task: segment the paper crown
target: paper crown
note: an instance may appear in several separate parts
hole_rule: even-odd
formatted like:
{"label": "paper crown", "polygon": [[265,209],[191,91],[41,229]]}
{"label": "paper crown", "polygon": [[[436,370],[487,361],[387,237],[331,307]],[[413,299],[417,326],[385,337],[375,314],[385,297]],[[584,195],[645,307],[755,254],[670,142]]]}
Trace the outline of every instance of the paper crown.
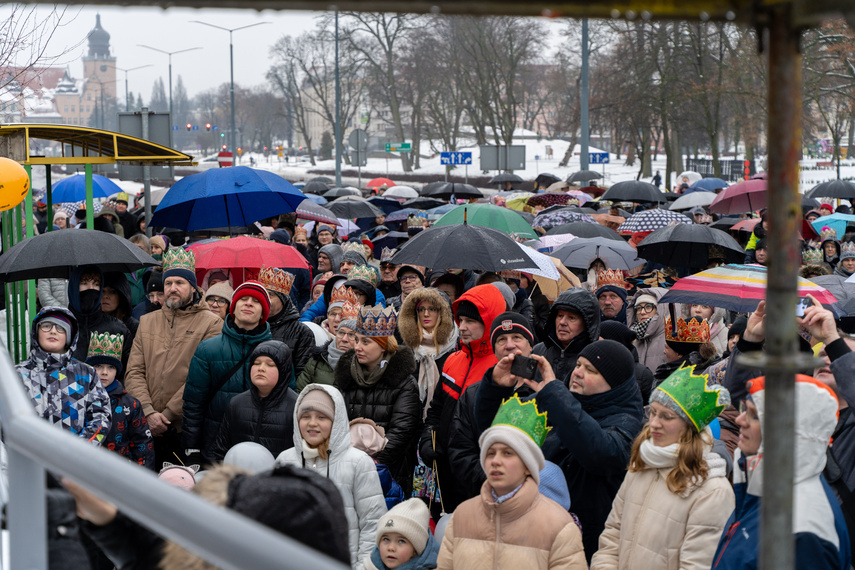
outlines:
{"label": "paper crown", "polygon": [[355,251],[361,255],[366,256],[366,246],[360,242],[353,241],[355,242],[346,242],[342,247],[344,253]]}
{"label": "paper crown", "polygon": [[809,240],[804,243],[805,250],[806,249],[820,249],[821,247],[821,242],[816,240]]}
{"label": "paper crown", "polygon": [[195,256],[192,250],[187,250],[180,248],[171,248],[164,252],[162,257],[163,273],[172,270],[186,270],[195,273]]}
{"label": "paper crown", "polygon": [[428,220],[428,215],[426,211],[420,211],[422,210],[416,212],[409,215],[407,222],[408,229],[411,228],[423,228],[423,222]]}
{"label": "paper crown", "polygon": [[837,232],[832,227],[824,226],[821,230],[820,234],[820,238],[822,242],[830,240],[837,241]]}
{"label": "paper crown", "polygon": [[363,280],[375,287],[377,286],[377,275],[372,267],[365,265],[359,265],[352,268],[347,275],[347,280]]}
{"label": "paper crown", "polygon": [[708,322],[705,319],[691,318],[687,321],[682,318],[678,319],[676,325],[676,331],[670,316],[666,316],[665,322],[666,328],[666,341],[694,343],[698,344],[710,341],[710,331]]}
{"label": "paper crown", "polygon": [[842,242],[841,245],[840,259],[855,258],[855,242]]}
{"label": "paper crown", "polygon": [[266,267],[262,266],[258,275],[258,280],[266,289],[278,292],[289,296],[295,277],[294,275],[279,268]]}
{"label": "paper crown", "polygon": [[807,249],[802,252],[802,259],[803,265],[815,265],[821,263],[823,260],[823,252],[818,249]]}
{"label": "paper crown", "polygon": [[711,224],[713,220],[712,221],[712,216],[709,214],[700,214],[697,219],[696,223],[701,224]]}
{"label": "paper crown", "polygon": [[547,424],[547,412],[539,412],[534,399],[522,403],[517,393],[514,396],[503,401],[490,427],[504,425],[518,429],[532,439],[537,446],[541,447],[548,433],[552,429]]}
{"label": "paper crown", "polygon": [[522,279],[522,274],[520,271],[512,270],[505,270],[500,272],[500,276],[504,279],[513,279],[518,281]]}
{"label": "paper crown", "polygon": [[[660,384],[656,389],[669,397],[677,407],[676,411],[691,423],[699,433],[730,404],[731,400],[728,390],[720,385],[708,386],[708,374],[693,374],[694,366],[688,365],[683,365]],[[674,410],[674,406],[660,401],[664,405]],[[661,400],[661,398],[652,397],[651,401]]]}
{"label": "paper crown", "polygon": [[596,284],[597,289],[607,286],[612,286],[627,289],[628,285],[626,281],[622,270],[601,270],[598,274]]}
{"label": "paper crown", "polygon": [[391,263],[391,258],[398,252],[397,248],[393,249],[387,248],[389,247],[384,247],[382,250],[380,262],[383,263]]}
{"label": "paper crown", "polygon": [[350,303],[359,305],[358,296],[358,292],[351,288],[342,286],[335,289],[333,291],[330,298],[330,306],[331,308],[337,304],[343,304]]}
{"label": "paper crown", "polygon": [[346,320],[357,319],[358,317],[361,306],[358,302],[359,301],[353,302],[349,301],[345,301],[341,308],[341,317],[342,321]]}
{"label": "paper crown", "polygon": [[124,340],[124,336],[120,334],[98,333],[93,333],[91,337],[87,355],[87,359],[95,357],[103,357],[121,360]]}
{"label": "paper crown", "polygon": [[384,308],[379,304],[373,307],[362,306],[360,310],[357,319],[357,327],[356,332],[362,335],[372,337],[386,337],[394,335],[397,323],[397,314],[392,306]]}
{"label": "paper crown", "polygon": [[124,192],[121,192],[117,194],[116,198],[116,202],[123,202],[127,204],[129,201],[129,197],[128,193]]}

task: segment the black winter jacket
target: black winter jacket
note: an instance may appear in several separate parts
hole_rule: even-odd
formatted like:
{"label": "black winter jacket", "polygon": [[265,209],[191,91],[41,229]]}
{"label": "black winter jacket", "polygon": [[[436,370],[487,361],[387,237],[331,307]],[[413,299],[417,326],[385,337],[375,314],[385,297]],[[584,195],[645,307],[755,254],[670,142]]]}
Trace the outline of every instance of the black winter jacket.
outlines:
{"label": "black winter jacket", "polygon": [[348,419],[363,418],[371,419],[379,426],[384,428],[388,444],[375,458],[377,462],[386,465],[407,496],[412,489],[412,478],[416,460],[416,445],[420,434],[422,422],[422,407],[414,373],[416,366],[412,350],[402,346],[388,361],[385,373],[373,387],[361,387],[353,379],[351,373],[351,363],[355,357],[355,351],[351,349],[342,355],[335,369],[335,386],[341,391],[347,406]]}
{"label": "black winter jacket", "polygon": [[291,348],[292,352],[295,377],[299,375],[306,363],[312,355],[315,348],[315,341],[313,332],[299,320],[299,313],[288,296],[274,291],[275,295],[279,298],[283,305],[282,311],[276,315],[270,317],[267,321],[270,327],[272,338],[283,342]]}

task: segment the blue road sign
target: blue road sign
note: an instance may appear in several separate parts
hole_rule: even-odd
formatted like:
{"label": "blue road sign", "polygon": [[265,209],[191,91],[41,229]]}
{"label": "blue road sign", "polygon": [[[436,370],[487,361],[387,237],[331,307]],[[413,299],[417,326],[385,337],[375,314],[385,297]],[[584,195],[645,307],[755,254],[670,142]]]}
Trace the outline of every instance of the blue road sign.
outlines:
{"label": "blue road sign", "polygon": [[441,152],[441,165],[472,165],[472,152]]}
{"label": "blue road sign", "polygon": [[212,128],[212,130],[219,130],[219,127],[217,125],[213,125]]}
{"label": "blue road sign", "polygon": [[610,161],[609,157],[609,153],[589,153],[589,164],[608,164]]}
{"label": "blue road sign", "polygon": [[175,124],[172,128],[173,131],[178,131],[178,126],[176,125]]}

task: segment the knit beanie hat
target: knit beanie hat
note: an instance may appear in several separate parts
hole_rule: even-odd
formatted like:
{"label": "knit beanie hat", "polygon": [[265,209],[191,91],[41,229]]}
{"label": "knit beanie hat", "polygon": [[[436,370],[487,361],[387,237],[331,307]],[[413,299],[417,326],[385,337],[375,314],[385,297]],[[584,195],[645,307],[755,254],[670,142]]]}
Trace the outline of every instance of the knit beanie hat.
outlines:
{"label": "knit beanie hat", "polygon": [[512,311],[508,311],[497,316],[493,321],[491,327],[490,341],[494,351],[497,340],[503,335],[508,334],[518,333],[524,336],[532,347],[535,345],[533,332],[533,328],[527,318],[520,314]]}
{"label": "knit beanie hat", "polygon": [[494,286],[499,290],[503,297],[507,306],[508,310],[512,310],[516,303],[516,298],[513,292],[509,286],[503,281],[497,281],[490,283]]}
{"label": "knit beanie hat", "polygon": [[206,293],[205,298],[212,296],[223,298],[227,300],[230,306],[233,300],[234,291],[227,281],[223,281],[209,287]]}
{"label": "knit beanie hat", "polygon": [[257,300],[262,305],[262,316],[260,324],[266,323],[270,310],[270,299],[269,294],[264,286],[260,283],[256,281],[246,281],[235,290],[232,299],[229,310],[229,314],[233,317],[237,301],[244,297],[249,296]]}
{"label": "knit beanie hat", "polygon": [[518,428],[507,425],[494,425],[483,432],[479,440],[480,450],[480,463],[486,474],[489,471],[486,456],[489,449],[494,443],[499,442],[511,447],[521,458],[536,484],[540,484],[540,473],[546,463],[542,450],[527,434]]}
{"label": "knit beanie hat", "polygon": [[335,405],[331,396],[323,389],[314,389],[307,392],[304,391],[304,395],[299,403],[299,410],[298,417],[307,412],[312,411],[316,411],[323,414],[332,420],[335,420]]}
{"label": "knit beanie hat", "polygon": [[543,495],[559,504],[565,511],[569,511],[571,504],[571,499],[566,478],[560,467],[551,461],[545,461],[545,465],[540,473],[539,492]]}
{"label": "knit beanie hat", "polygon": [[642,304],[648,304],[646,303],[657,305],[658,301],[653,295],[647,294],[642,294],[637,296],[634,302],[634,306],[638,306]]}
{"label": "knit beanie hat", "polygon": [[463,300],[458,303],[456,317],[458,318],[464,317],[472,319],[484,324],[483,320],[476,306],[470,300]]}
{"label": "knit beanie hat", "polygon": [[36,328],[43,322],[49,322],[58,325],[66,334],[66,340],[67,344],[71,344],[72,338],[71,339],[72,331],[72,325],[71,321],[67,315],[60,313],[50,313],[35,322],[34,324]]}
{"label": "knit beanie hat", "polygon": [[628,349],[618,342],[611,340],[601,340],[587,345],[579,354],[579,357],[583,357],[590,361],[591,363],[604,378],[612,389],[634,376],[635,363],[632,355]]}
{"label": "knit beanie hat", "polygon": [[345,252],[341,258],[341,262],[350,262],[357,266],[362,265],[366,265],[367,261],[364,255],[356,250],[350,250]]}
{"label": "knit beanie hat", "polygon": [[738,335],[740,338],[745,331],[747,327],[747,317],[741,316],[734,320],[729,329],[728,334],[728,338]]}
{"label": "knit beanie hat", "polygon": [[155,246],[156,245],[162,249],[160,250],[166,250],[166,244],[163,238],[159,234],[151,237],[149,241],[151,246]]}
{"label": "knit beanie hat", "polygon": [[160,271],[154,270],[148,273],[148,280],[146,284],[146,293],[159,292],[163,293],[164,289],[162,272]]}
{"label": "knit beanie hat", "polygon": [[424,502],[418,498],[411,498],[395,506],[379,519],[377,525],[378,530],[376,540],[378,547],[384,534],[394,532],[400,534],[412,544],[415,550],[415,555],[419,557],[425,549],[429,538],[429,526],[430,513]]}
{"label": "knit beanie hat", "polygon": [[608,320],[601,323],[600,328],[600,335],[603,339],[616,341],[625,346],[631,350],[634,340],[637,338],[635,333],[626,325],[620,322],[613,320]]}

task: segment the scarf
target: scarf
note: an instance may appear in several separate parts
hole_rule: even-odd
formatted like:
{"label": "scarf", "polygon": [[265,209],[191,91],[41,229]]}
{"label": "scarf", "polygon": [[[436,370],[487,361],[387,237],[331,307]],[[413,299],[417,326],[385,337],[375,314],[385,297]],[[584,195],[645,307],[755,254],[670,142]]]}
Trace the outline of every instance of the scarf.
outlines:
{"label": "scarf", "polygon": [[330,366],[335,369],[338,363],[341,356],[345,352],[337,348],[336,340],[334,339],[327,345],[327,359]]}
{"label": "scarf", "polygon": [[382,377],[385,372],[385,367],[389,360],[384,358],[375,369],[366,375],[365,368],[359,363],[357,358],[354,353],[350,367],[351,374],[354,381],[359,387],[373,387]]}
{"label": "scarf", "polygon": [[667,446],[655,446],[649,438],[642,442],[639,451],[641,458],[645,464],[653,468],[672,468],[676,465],[679,448],[679,443],[675,443]]}
{"label": "scarf", "polygon": [[414,356],[417,364],[418,374],[417,382],[421,401],[425,403],[423,410],[423,419],[425,419],[437,385],[439,381],[440,372],[436,364],[436,359],[451,351],[455,348],[458,336],[457,328],[455,327],[447,342],[437,351],[433,339],[433,334],[423,330],[423,336],[421,344],[414,351]]}
{"label": "scarf", "polygon": [[314,459],[319,457],[319,452],[317,448],[313,448],[307,444],[307,443],[304,439],[302,442],[302,451],[304,459]]}
{"label": "scarf", "polygon": [[844,269],[842,263],[839,263],[835,269],[833,274],[836,275],[846,278],[850,277],[853,273],[854,272],[849,272]]}
{"label": "scarf", "polygon": [[643,340],[649,326],[653,319],[652,317],[644,321],[637,321],[632,324],[629,328],[634,332],[638,340]]}

